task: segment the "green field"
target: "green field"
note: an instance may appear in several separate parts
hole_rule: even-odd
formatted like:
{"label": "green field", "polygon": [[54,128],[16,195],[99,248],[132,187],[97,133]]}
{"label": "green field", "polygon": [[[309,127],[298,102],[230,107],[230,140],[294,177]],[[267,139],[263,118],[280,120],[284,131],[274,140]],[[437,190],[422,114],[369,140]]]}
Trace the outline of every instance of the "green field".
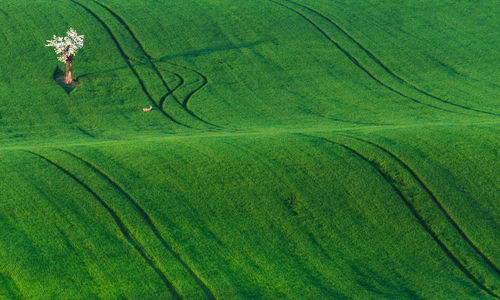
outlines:
{"label": "green field", "polygon": [[[0,299],[214,299],[285,299],[500,299],[500,36],[498,32],[500,6],[497,0],[474,1],[222,0],[36,0],[5,0],[0,2],[0,265]],[[65,89],[53,79],[64,67],[44,42],[54,34],[61,35],[71,26],[85,36],[85,47],[75,56],[73,73],[80,86]]]}

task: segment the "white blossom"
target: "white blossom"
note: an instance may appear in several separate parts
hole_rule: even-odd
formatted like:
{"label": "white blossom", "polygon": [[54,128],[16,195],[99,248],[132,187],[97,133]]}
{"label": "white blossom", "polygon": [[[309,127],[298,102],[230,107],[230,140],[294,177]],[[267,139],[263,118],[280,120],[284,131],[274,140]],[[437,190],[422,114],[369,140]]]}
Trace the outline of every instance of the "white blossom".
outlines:
{"label": "white blossom", "polygon": [[47,40],[48,44],[45,46],[50,47],[55,47],[55,54],[59,55],[58,60],[65,63],[68,59],[72,59],[78,50],[83,47],[84,35],[78,35],[74,29],[70,28],[67,32],[67,36],[63,38],[64,37],[58,37],[54,35],[52,40]]}

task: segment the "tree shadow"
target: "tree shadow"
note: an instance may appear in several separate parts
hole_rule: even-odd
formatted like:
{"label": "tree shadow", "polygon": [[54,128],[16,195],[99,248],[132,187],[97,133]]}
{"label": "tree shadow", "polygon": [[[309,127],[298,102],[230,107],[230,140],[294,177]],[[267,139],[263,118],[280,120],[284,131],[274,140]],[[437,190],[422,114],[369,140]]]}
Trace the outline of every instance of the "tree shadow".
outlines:
{"label": "tree shadow", "polygon": [[75,80],[72,84],[68,85],[64,83],[65,74],[61,69],[59,66],[57,66],[53,74],[53,78],[59,86],[61,86],[68,95],[78,86],[81,85]]}

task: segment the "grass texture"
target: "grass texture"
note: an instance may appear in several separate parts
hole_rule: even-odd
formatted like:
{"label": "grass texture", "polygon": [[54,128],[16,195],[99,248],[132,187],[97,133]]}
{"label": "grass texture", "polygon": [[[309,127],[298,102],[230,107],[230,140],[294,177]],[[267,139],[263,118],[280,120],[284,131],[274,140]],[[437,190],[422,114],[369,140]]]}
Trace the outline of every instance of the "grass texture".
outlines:
{"label": "grass texture", "polygon": [[[218,0],[99,0],[29,1],[0,1],[1,68],[0,82],[0,298],[69,299],[203,299],[291,298],[300,299],[494,299],[500,297],[500,152],[500,82],[498,19],[500,8],[496,1],[446,1]],[[63,67],[43,43],[54,34],[62,35],[70,26],[85,36],[85,47],[75,56],[73,73],[79,85],[67,90],[54,80]],[[152,105],[151,113],[141,110]]]}

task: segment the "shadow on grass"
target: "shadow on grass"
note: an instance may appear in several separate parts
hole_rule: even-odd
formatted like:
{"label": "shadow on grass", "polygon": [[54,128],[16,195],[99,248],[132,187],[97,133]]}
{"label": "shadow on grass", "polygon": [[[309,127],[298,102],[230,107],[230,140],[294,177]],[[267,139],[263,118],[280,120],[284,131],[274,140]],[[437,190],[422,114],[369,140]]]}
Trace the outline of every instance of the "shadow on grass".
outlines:
{"label": "shadow on grass", "polygon": [[[251,48],[264,43],[269,42],[274,42],[274,40],[262,40],[258,41],[237,45],[229,45],[217,47],[194,50],[182,53],[174,54],[168,56],[164,56],[159,58],[155,58],[150,61],[142,61],[139,59],[131,57],[127,58],[132,61],[136,61],[136,63],[132,64],[133,67],[140,66],[146,66],[151,64],[149,63],[159,63],[163,62],[177,58],[181,58],[196,57],[206,55],[213,53],[247,48]],[[129,64],[102,71],[91,72],[89,73],[83,74],[77,77],[76,80],[90,76],[111,73],[129,68]]]}
{"label": "shadow on grass", "polygon": [[65,74],[64,73],[59,66],[57,66],[53,74],[53,78],[58,84],[58,85],[62,87],[68,95],[78,86],[81,85],[76,81],[75,81],[69,85],[64,83]]}

